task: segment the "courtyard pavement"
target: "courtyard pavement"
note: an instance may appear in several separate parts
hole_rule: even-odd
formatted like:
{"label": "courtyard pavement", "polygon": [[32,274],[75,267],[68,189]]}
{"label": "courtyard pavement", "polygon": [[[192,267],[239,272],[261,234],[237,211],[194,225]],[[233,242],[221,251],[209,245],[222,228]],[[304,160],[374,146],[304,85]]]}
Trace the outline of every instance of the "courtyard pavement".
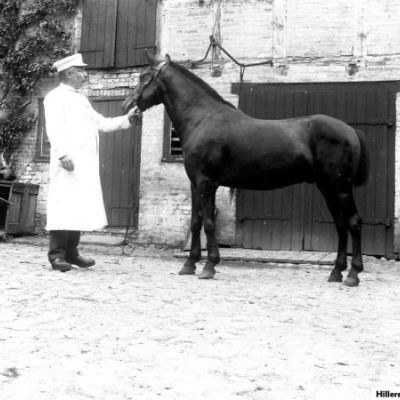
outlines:
{"label": "courtyard pavement", "polygon": [[77,268],[67,273],[52,271],[46,259],[47,241],[45,237],[24,237],[0,243],[0,400],[151,400],[155,399],[204,400],[258,400],[377,399],[380,391],[400,392],[400,262],[365,257],[365,271],[360,276],[361,282],[359,288],[349,288],[341,284],[327,282],[332,262],[332,254],[295,254],[253,252],[224,249],[216,278],[208,281],[176,274],[183,263],[182,252],[161,249],[120,246],[121,237],[83,237],[82,254],[96,258],[96,266],[87,270]]}

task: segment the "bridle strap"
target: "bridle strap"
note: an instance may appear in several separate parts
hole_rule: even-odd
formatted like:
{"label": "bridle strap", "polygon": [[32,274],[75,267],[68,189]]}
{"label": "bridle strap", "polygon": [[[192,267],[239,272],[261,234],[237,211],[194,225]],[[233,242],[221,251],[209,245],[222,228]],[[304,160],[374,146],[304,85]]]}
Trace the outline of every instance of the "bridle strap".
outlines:
{"label": "bridle strap", "polygon": [[156,74],[155,72],[154,78],[158,76],[161,71],[167,64],[168,63],[164,61],[160,63],[155,69],[156,69]]}
{"label": "bridle strap", "polygon": [[155,80],[154,85],[154,92],[159,96],[158,89],[159,91],[156,79],[160,73],[163,68],[168,64],[167,62],[163,61],[155,67],[155,72],[143,85],[139,94],[138,99],[140,98],[144,89],[154,80]]}
{"label": "bridle strap", "polygon": [[143,89],[148,86],[153,79],[156,79],[158,75],[159,75],[161,71],[167,64],[167,62],[163,61],[155,68],[155,73],[147,80],[143,86],[142,90]]}
{"label": "bridle strap", "polygon": [[167,62],[163,61],[155,68],[156,72],[155,73],[151,78],[148,83],[149,85],[151,81],[154,80],[154,89],[157,95],[159,95],[158,90],[159,90],[157,82],[157,80],[156,80],[161,71],[167,64]]}

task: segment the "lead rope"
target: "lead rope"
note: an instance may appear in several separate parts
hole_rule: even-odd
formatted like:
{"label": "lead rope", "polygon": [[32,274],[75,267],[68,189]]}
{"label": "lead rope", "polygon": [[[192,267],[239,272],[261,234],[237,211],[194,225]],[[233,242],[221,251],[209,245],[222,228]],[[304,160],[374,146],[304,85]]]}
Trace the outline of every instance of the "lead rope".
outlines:
{"label": "lead rope", "polygon": [[[128,219],[125,231],[124,239],[117,245],[122,247],[122,252],[124,251],[124,247],[128,245],[129,244],[128,237],[133,217],[134,209],[136,206],[135,202],[133,201],[134,195],[134,184],[135,180],[133,179],[132,178],[130,190],[131,198],[133,202],[132,206],[129,211]],[[136,125],[141,118],[140,114],[136,114],[138,115],[135,115],[134,126],[133,123],[131,129],[134,129],[138,127]],[[132,168],[134,164],[134,156],[135,152],[133,150],[132,155],[131,162]]]}

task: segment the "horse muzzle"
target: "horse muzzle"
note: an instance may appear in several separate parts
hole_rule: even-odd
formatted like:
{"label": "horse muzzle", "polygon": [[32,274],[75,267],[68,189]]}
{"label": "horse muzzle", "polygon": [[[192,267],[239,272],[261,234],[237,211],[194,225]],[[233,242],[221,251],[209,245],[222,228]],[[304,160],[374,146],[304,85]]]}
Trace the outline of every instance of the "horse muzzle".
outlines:
{"label": "horse muzzle", "polygon": [[132,109],[133,111],[133,117],[135,118],[139,118],[141,116],[142,112],[138,106],[136,105],[138,104],[135,105],[129,109]]}
{"label": "horse muzzle", "polygon": [[132,96],[128,96],[123,102],[122,107],[124,113],[126,114],[129,110],[133,108],[138,109],[137,101],[136,101],[137,99]]}

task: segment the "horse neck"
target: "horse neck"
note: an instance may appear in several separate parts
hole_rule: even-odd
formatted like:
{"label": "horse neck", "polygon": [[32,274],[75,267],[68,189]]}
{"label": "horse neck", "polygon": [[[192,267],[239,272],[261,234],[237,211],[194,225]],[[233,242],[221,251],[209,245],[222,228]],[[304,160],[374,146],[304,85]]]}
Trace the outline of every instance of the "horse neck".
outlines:
{"label": "horse neck", "polygon": [[209,113],[219,105],[224,105],[223,103],[214,98],[199,85],[188,77],[177,71],[167,74],[162,80],[165,87],[165,91],[163,101],[173,125],[178,131],[182,135],[186,133],[186,136],[192,132],[192,128],[200,123],[206,116],[209,117]]}

